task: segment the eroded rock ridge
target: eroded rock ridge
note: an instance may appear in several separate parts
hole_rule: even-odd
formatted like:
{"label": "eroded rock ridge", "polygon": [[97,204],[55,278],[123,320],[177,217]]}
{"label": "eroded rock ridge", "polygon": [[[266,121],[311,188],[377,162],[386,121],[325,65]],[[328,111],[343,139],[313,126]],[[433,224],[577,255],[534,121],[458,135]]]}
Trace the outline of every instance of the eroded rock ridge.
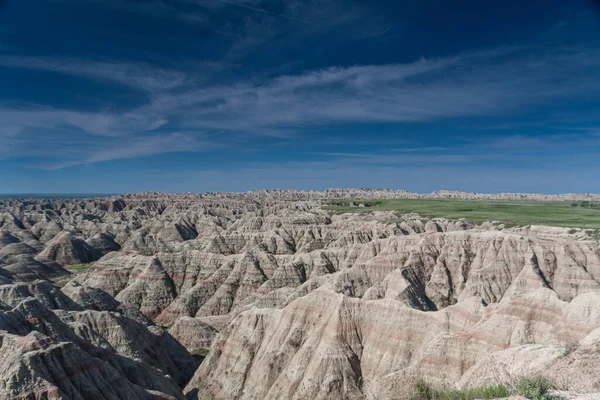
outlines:
{"label": "eroded rock ridge", "polygon": [[[538,227],[505,228],[498,224],[473,225],[467,221],[429,220],[411,214],[399,219],[391,212],[332,215],[322,208],[321,199],[413,196],[405,191],[331,190],[327,192],[268,191],[240,194],[169,195],[153,193],[110,198],[49,200],[37,199],[0,201],[0,345],[5,356],[0,362],[0,398],[86,398],[313,399],[389,399],[410,398],[415,382],[422,380],[438,385],[476,386],[513,380],[519,376],[541,374],[562,382],[569,390],[587,393],[600,391],[600,250],[598,241],[571,234],[568,228]],[[439,196],[453,197],[462,195],[442,191]]]}

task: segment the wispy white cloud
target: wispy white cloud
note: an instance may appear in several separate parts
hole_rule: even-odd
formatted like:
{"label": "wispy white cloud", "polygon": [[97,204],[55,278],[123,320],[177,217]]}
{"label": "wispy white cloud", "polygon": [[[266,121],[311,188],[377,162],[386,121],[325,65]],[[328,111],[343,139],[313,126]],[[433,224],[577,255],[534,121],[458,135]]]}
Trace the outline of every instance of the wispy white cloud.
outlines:
{"label": "wispy white cloud", "polygon": [[[317,126],[362,122],[422,123],[457,117],[480,116],[503,116],[532,107],[569,101],[582,95],[595,96],[600,94],[600,51],[596,49],[557,49],[553,52],[537,53],[528,49],[511,48],[474,53],[465,53],[438,59],[422,59],[411,63],[324,68],[295,75],[286,75],[267,80],[208,86],[195,78],[203,72],[188,70],[171,71],[142,64],[94,62],[55,59],[0,57],[0,64],[54,71],[132,86],[152,93],[147,104],[126,111],[106,110],[95,112],[49,109],[0,109],[0,134],[39,131],[50,128],[68,128],[96,136],[123,137],[142,146],[146,132],[165,130],[169,124],[193,137],[200,138],[216,130],[239,135],[257,134],[283,136]],[[151,150],[129,151],[119,149],[119,143],[107,141],[115,149],[94,157],[81,157],[77,162],[98,162],[116,158],[135,157]],[[536,145],[527,137],[515,137],[512,143],[499,143],[495,146],[515,146],[515,139],[524,147]],[[160,146],[155,143],[150,145],[153,154],[163,151],[180,151],[178,146]],[[18,158],[32,148],[16,148],[13,155]]]}
{"label": "wispy white cloud", "polygon": [[[262,24],[268,23],[272,29],[279,31],[289,31],[290,27],[302,27],[304,34],[313,34],[319,32],[328,31],[354,38],[372,38],[381,36],[391,31],[393,26],[384,15],[373,12],[372,8],[365,6],[359,2],[355,2],[336,0],[294,0],[276,1],[254,0],[184,0],[188,3],[212,9],[218,9],[229,13],[234,9],[242,11],[247,20]],[[277,22],[283,23],[276,28]]]}
{"label": "wispy white cloud", "polygon": [[533,148],[533,149],[542,147],[546,148],[550,145],[556,145],[558,137],[532,137],[519,134],[514,135],[503,136],[493,140],[489,143],[483,145],[499,149],[514,149],[512,150],[523,149],[529,151]]}
{"label": "wispy white cloud", "polygon": [[140,109],[144,113],[184,113],[188,116],[183,120],[187,127],[195,127],[255,131],[268,128],[302,127],[320,124],[351,122],[404,122],[427,121],[450,117],[496,115],[575,96],[582,93],[600,93],[600,51],[558,53],[535,57],[517,49],[513,50],[458,55],[454,57],[429,60],[425,59],[406,64],[376,65],[328,68],[299,75],[282,76],[263,83],[207,87],[180,93],[172,93],[155,97],[151,104]]}
{"label": "wispy white cloud", "polygon": [[359,39],[382,36],[390,31],[391,27],[384,27],[372,25],[368,31],[357,31],[361,28],[361,24],[356,24],[350,29],[347,25],[362,16],[363,24],[368,14],[368,10],[358,7],[354,4],[343,3],[337,0],[317,1],[285,1],[280,3],[283,7],[283,12],[275,12],[263,7],[265,1],[259,0],[187,0],[197,4],[218,4],[236,7],[255,13],[278,18],[298,24],[310,26],[318,31],[323,30],[329,30]]}
{"label": "wispy white cloud", "polygon": [[447,154],[433,153],[429,150],[423,150],[418,154],[410,154],[402,153],[390,154],[389,152],[369,153],[351,153],[327,152],[315,153],[318,155],[333,159],[350,159],[354,162],[359,162],[363,164],[386,164],[390,165],[423,164],[454,164],[470,162],[472,159],[469,155],[463,154]]}
{"label": "wispy white cloud", "polygon": [[445,152],[451,150],[447,147],[435,146],[429,146],[427,147],[409,147],[393,149],[390,151],[401,153],[417,153],[428,152],[432,153],[441,152]]}
{"label": "wispy white cloud", "polygon": [[[162,91],[176,88],[187,83],[187,79],[191,79],[191,75],[178,71],[158,68],[145,63],[94,61],[82,59],[66,58],[32,57],[0,55],[0,66],[57,72],[59,73],[113,82],[150,92]],[[200,75],[197,70],[195,75]]]}
{"label": "wispy white cloud", "polygon": [[[384,37],[394,30],[394,25],[383,15],[374,12],[371,8],[360,3],[337,0],[286,0],[276,1],[254,0],[181,0],[177,2],[170,2],[158,0],[130,1],[112,0],[83,0],[96,6],[110,8],[121,11],[142,13],[157,18],[175,19],[187,24],[202,25],[211,29],[214,33],[228,37],[237,38],[231,46],[229,54],[233,59],[236,52],[241,56],[277,36],[284,35],[297,39],[301,37],[326,32],[341,34],[353,39],[374,39]],[[63,4],[66,0],[46,0]]]}
{"label": "wispy white cloud", "polygon": [[174,152],[195,152],[206,145],[198,138],[188,135],[180,133],[174,133],[165,136],[139,137],[133,141],[123,142],[112,148],[99,151],[92,153],[86,160],[88,163],[135,157]]}
{"label": "wispy white cloud", "polygon": [[69,127],[76,128],[87,134],[105,136],[121,136],[134,133],[151,131],[160,127],[167,123],[166,119],[160,116],[143,113],[127,112],[120,114],[104,112],[85,112],[45,108],[37,109],[6,109],[0,109],[0,120],[4,121],[0,129],[0,133],[6,134],[12,132],[13,136],[29,128],[39,130],[41,135],[44,131],[52,128]]}
{"label": "wispy white cloud", "polygon": [[43,169],[54,170],[80,165],[106,161],[134,158],[138,157],[177,152],[196,152],[205,148],[209,144],[199,138],[181,133],[172,133],[167,135],[144,137],[118,139],[109,146],[99,146],[82,153],[83,157],[74,158],[69,160],[47,164],[42,166]]}
{"label": "wispy white cloud", "polygon": [[[157,18],[161,18],[176,19],[185,23],[197,24],[206,22],[206,14],[200,11],[184,10],[179,9],[169,2],[160,0],[127,1],[117,0],[80,0],[95,5],[121,11],[136,13],[142,13]],[[45,0],[52,3],[67,3],[71,0]]]}

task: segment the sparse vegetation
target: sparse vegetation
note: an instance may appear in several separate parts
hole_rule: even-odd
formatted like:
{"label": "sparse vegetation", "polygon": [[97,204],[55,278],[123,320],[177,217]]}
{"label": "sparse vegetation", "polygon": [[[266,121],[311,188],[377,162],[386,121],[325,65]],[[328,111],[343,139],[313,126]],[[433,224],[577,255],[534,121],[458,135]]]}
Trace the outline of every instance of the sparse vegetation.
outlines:
{"label": "sparse vegetation", "polygon": [[[378,210],[391,210],[397,212],[398,217],[405,213],[417,213],[424,217],[433,218],[442,217],[454,220],[463,218],[474,223],[481,223],[487,221],[499,221],[507,227],[514,226],[541,225],[578,228],[592,230],[600,236],[600,210],[593,207],[572,206],[570,202],[563,202],[511,201],[464,200],[404,199],[383,199],[378,201],[366,200],[352,200],[343,202],[337,201],[329,204],[327,209],[335,213],[350,212],[366,212]],[[351,203],[356,204],[370,204],[369,207],[350,206]],[[591,238],[594,234],[588,234]]]}
{"label": "sparse vegetation", "polygon": [[53,280],[52,282],[55,287],[61,288],[65,286],[70,280],[73,277],[71,276],[63,276]]}
{"label": "sparse vegetation", "polygon": [[565,348],[565,352],[562,357],[566,357],[573,353],[573,352],[577,350],[578,346],[578,344],[577,342],[574,342],[567,344]]}
{"label": "sparse vegetation", "polygon": [[81,273],[85,272],[95,264],[93,261],[92,263],[80,264],[79,264],[67,266],[64,268],[73,273]]}
{"label": "sparse vegetation", "polygon": [[501,384],[470,388],[457,389],[451,388],[436,388],[426,383],[422,382],[417,383],[415,387],[418,400],[464,400],[487,399],[494,399],[507,397],[511,395],[517,394],[532,400],[548,400],[548,391],[556,386],[547,378],[539,376],[521,378],[514,383],[508,386]]}
{"label": "sparse vegetation", "polygon": [[201,348],[196,348],[191,351],[190,354],[197,356],[200,356],[205,357],[208,355],[209,351],[209,349],[200,347]]}
{"label": "sparse vegetation", "polygon": [[463,400],[486,399],[490,399],[508,397],[510,394],[509,390],[503,385],[496,385],[473,388],[457,389],[437,389],[423,382],[419,382],[416,386],[416,390],[418,395],[418,399],[425,400]]}
{"label": "sparse vegetation", "polygon": [[548,398],[547,394],[549,390],[553,388],[552,382],[546,378],[541,376],[537,376],[533,377],[524,377],[518,380],[516,384],[516,393],[531,400],[544,400]]}
{"label": "sparse vegetation", "polygon": [[600,240],[600,229],[588,229],[590,230],[586,230],[586,234],[592,239],[596,240]]}
{"label": "sparse vegetation", "polygon": [[579,207],[595,209],[600,209],[600,203],[598,203],[587,201],[581,201],[579,202],[575,202],[571,203],[571,206],[574,207]]}

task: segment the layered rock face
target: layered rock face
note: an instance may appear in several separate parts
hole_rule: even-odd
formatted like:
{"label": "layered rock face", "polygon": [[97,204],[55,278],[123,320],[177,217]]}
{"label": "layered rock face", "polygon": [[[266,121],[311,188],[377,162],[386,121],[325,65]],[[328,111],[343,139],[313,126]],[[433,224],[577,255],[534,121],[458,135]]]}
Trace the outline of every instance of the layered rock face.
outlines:
{"label": "layered rock face", "polygon": [[186,382],[197,366],[196,361],[183,347],[161,328],[146,326],[119,313],[86,310],[46,281],[37,281],[30,284],[12,284],[0,286],[0,299],[3,308],[0,314],[0,346],[3,356],[0,362],[0,399],[53,399],[66,398],[83,399],[106,398],[115,399],[184,398],[179,386]]}
{"label": "layered rock face", "polygon": [[[437,385],[476,386],[513,381],[520,376],[544,374],[578,392],[600,391],[600,251],[600,243],[569,234],[569,228],[534,227],[506,229],[495,224],[473,225],[466,221],[430,220],[407,214],[400,220],[391,212],[331,215],[314,199],[344,197],[356,193],[333,190],[329,192],[261,192],[244,194],[164,195],[156,194],[82,200],[4,200],[0,211],[0,342],[12,356],[0,361],[0,398],[153,398],[244,399],[409,399],[418,380]],[[86,272],[72,276],[64,266],[93,263]],[[192,354],[208,354],[201,364]],[[52,283],[68,281],[61,289]]]}
{"label": "layered rock face", "polygon": [[[409,398],[415,381],[424,380],[441,385],[454,384],[477,386],[511,380],[520,375],[547,373],[558,379],[568,370],[572,376],[586,377],[569,382],[574,390],[590,391],[599,389],[596,331],[600,326],[600,252],[597,242],[577,242],[521,236],[513,233],[472,231],[433,233],[378,239],[364,245],[362,254],[369,251],[373,257],[358,259],[353,265],[331,274],[309,280],[287,294],[286,299],[266,305],[261,301],[239,314],[217,339],[209,355],[186,390],[199,398],[358,398]],[[563,357],[573,345],[586,354],[592,353],[593,363],[580,370],[569,370]]]}

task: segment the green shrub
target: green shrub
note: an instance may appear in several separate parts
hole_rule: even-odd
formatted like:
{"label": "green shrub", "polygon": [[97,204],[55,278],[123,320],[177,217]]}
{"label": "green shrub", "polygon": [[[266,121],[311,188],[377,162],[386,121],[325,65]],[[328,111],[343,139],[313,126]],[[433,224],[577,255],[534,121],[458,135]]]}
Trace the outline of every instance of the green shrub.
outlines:
{"label": "green shrub", "polygon": [[423,400],[464,400],[487,399],[491,399],[507,397],[510,395],[509,390],[504,386],[500,385],[496,385],[472,388],[458,389],[436,389],[423,382],[419,382],[416,386],[416,390],[419,398]]}
{"label": "green shrub", "polygon": [[535,377],[525,377],[518,380],[516,386],[516,390],[518,394],[532,400],[545,400],[547,393],[554,385],[546,378],[539,376]]}
{"label": "green shrub", "polygon": [[205,357],[208,355],[209,351],[209,349],[205,348],[194,348],[190,353],[190,354],[200,356]]}

